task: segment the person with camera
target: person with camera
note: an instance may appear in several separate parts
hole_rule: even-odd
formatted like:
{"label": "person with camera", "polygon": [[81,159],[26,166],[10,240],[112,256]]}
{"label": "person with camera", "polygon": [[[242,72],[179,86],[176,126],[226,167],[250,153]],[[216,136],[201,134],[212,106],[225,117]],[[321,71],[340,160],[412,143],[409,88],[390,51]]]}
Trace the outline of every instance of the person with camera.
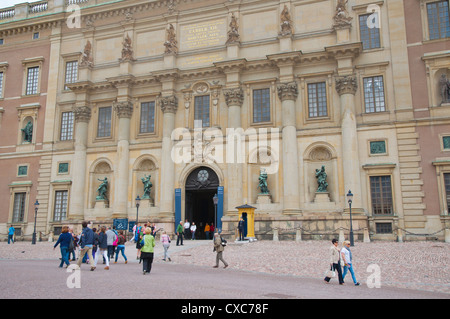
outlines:
{"label": "person with camera", "polygon": [[217,254],[216,255],[216,265],[212,267],[214,268],[218,268],[219,264],[219,260],[223,262],[224,264],[224,269],[228,267],[228,263],[223,259],[223,254],[224,248],[226,245],[226,240],[223,239],[218,232],[217,228],[214,234],[214,250]]}

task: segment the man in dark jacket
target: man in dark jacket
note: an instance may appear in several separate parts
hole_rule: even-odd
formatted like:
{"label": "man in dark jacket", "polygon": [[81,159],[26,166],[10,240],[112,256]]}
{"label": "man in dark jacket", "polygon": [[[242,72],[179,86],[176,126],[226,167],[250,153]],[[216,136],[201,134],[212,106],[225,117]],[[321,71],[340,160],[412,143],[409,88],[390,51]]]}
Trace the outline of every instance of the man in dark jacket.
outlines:
{"label": "man in dark jacket", "polygon": [[80,242],[79,242],[81,250],[79,258],[77,262],[78,267],[81,267],[81,264],[84,256],[87,252],[91,265],[91,271],[95,270],[94,263],[94,259],[92,255],[92,253],[94,242],[94,234],[93,230],[88,227],[88,222],[84,221],[83,220],[82,225],[83,229],[80,238]]}

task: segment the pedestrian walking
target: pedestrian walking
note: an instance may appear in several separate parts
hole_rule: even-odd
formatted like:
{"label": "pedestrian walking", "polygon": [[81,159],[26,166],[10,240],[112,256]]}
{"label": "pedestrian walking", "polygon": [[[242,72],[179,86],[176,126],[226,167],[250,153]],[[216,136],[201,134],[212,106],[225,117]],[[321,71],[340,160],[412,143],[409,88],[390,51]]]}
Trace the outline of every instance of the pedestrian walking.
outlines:
{"label": "pedestrian walking", "polygon": [[214,239],[214,234],[215,228],[213,223],[211,223],[210,230],[210,238],[208,239]]}
{"label": "pedestrian walking", "polygon": [[352,254],[350,249],[350,245],[351,245],[349,241],[344,241],[343,246],[341,250],[341,255],[344,266],[344,268],[342,276],[343,280],[344,280],[348,271],[350,271],[355,286],[359,286],[360,284],[356,279],[352,263]]}
{"label": "pedestrian walking", "polygon": [[125,260],[125,264],[127,264],[127,258],[125,254],[125,244],[126,240],[125,238],[122,230],[120,230],[118,236],[117,247],[115,259],[115,262],[116,264],[119,256],[119,254],[120,252]]}
{"label": "pedestrian walking", "polygon": [[69,227],[67,226],[63,226],[62,229],[61,233],[57,241],[54,246],[54,250],[59,245],[60,245],[61,257],[61,262],[59,266],[59,269],[63,267],[64,263],[66,264],[66,268],[70,265],[69,258],[69,248],[73,240],[72,236],[69,232]]}
{"label": "pedestrian walking", "polygon": [[216,252],[216,265],[212,267],[214,268],[218,268],[219,264],[219,260],[223,262],[224,264],[224,268],[226,268],[228,267],[228,263],[223,259],[223,253],[225,245],[223,240],[221,236],[219,234],[217,230],[214,234],[214,250],[212,250]]}
{"label": "pedestrian walking", "polygon": [[109,225],[107,232],[106,230],[107,242],[107,255],[109,259],[114,257],[114,243],[117,237],[116,233],[114,232],[110,226]]}
{"label": "pedestrian walking", "polygon": [[194,222],[193,222],[190,228],[191,234],[191,240],[195,240],[195,234],[197,227]]}
{"label": "pedestrian walking", "polygon": [[332,240],[332,245],[329,250],[330,262],[330,269],[327,273],[324,279],[325,283],[329,283],[331,278],[334,276],[330,273],[334,273],[337,271],[338,275],[338,280],[340,285],[344,284],[343,278],[342,275],[342,271],[340,261],[340,251],[338,247],[338,242],[337,238]]}
{"label": "pedestrian walking", "polygon": [[141,252],[140,244],[139,244],[142,239],[143,233],[143,229],[141,225],[139,223],[137,227],[136,226],[134,241],[135,239],[136,244],[137,254],[137,260],[140,260],[140,256]]}
{"label": "pedestrian walking", "polygon": [[15,228],[11,225],[8,231],[8,243],[9,245],[11,241],[14,245],[14,238]]}
{"label": "pedestrian walking", "polygon": [[96,268],[98,261],[98,259],[99,255],[103,256],[104,260],[106,264],[105,270],[109,270],[109,261],[108,250],[109,252],[108,237],[107,232],[105,226],[102,226],[98,235],[98,246],[94,261],[94,269]]}
{"label": "pedestrian walking", "polygon": [[[76,261],[76,253],[75,253],[78,247],[78,239],[77,235],[73,232],[73,228],[69,228],[69,233],[71,234],[72,238],[72,246],[69,246],[69,257],[69,261]],[[72,256],[72,258],[70,258],[71,254]]]}
{"label": "pedestrian walking", "polygon": [[[81,248],[80,255],[77,262],[78,267],[80,268],[83,258],[86,253],[88,256],[92,264],[93,259],[92,252],[94,241],[94,234],[92,230],[88,226],[88,225],[87,221],[83,221],[82,224],[83,229],[81,234],[79,243]],[[91,271],[95,270],[95,268],[91,263]]]}
{"label": "pedestrian walking", "polygon": [[190,224],[188,220],[186,218],[186,220],[183,226],[184,228],[184,238],[187,239],[189,234],[190,234]]}
{"label": "pedestrian walking", "polygon": [[206,223],[204,230],[205,234],[205,238],[208,239],[209,239],[210,227],[208,223]]}
{"label": "pedestrian walking", "polygon": [[98,250],[99,232],[101,228],[100,226],[98,227],[99,231],[97,231],[97,228],[94,228],[92,229],[94,233],[94,241],[92,253],[94,258],[94,261]]}
{"label": "pedestrian walking", "polygon": [[169,234],[168,236],[165,230],[162,234],[160,240],[162,242],[164,250],[164,257],[163,259],[165,262],[167,258],[170,262],[171,260],[171,259],[168,253],[168,250],[170,246],[171,240]]}
{"label": "pedestrian walking", "polygon": [[176,230],[177,238],[177,244],[175,245],[179,246],[181,242],[181,245],[183,245],[183,224],[181,220],[180,223],[177,228]]}
{"label": "pedestrian walking", "polygon": [[244,239],[244,235],[243,237],[244,232],[244,228],[245,224],[243,219],[241,217],[238,223],[239,240],[239,241],[243,241]]}
{"label": "pedestrian walking", "polygon": [[155,242],[154,238],[151,234],[151,230],[150,228],[146,228],[142,241],[144,245],[141,249],[141,259],[143,262],[143,273],[144,275],[150,273],[152,266],[154,255],[154,250]]}

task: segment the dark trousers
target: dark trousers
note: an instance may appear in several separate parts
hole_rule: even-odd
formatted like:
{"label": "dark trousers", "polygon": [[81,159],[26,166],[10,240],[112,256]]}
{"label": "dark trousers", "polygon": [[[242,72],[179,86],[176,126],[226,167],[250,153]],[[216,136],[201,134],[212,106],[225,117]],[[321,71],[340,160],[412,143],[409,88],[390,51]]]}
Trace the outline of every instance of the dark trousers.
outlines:
{"label": "dark trousers", "polygon": [[142,252],[141,254],[141,258],[143,262],[143,271],[149,273],[150,273],[152,266],[154,254],[152,253],[148,253]]}
{"label": "dark trousers", "polygon": [[[342,275],[342,270],[340,265],[340,261],[339,263],[333,263],[332,266],[332,270],[333,270],[337,271],[338,275],[339,284],[343,284],[344,283]],[[329,282],[331,278],[329,277],[325,277],[324,280],[328,282]]]}
{"label": "dark trousers", "polygon": [[183,234],[181,233],[177,235],[177,247],[181,241],[181,245],[183,245]]}
{"label": "dark trousers", "polygon": [[243,229],[239,229],[239,241],[243,241],[244,239],[243,233]]}

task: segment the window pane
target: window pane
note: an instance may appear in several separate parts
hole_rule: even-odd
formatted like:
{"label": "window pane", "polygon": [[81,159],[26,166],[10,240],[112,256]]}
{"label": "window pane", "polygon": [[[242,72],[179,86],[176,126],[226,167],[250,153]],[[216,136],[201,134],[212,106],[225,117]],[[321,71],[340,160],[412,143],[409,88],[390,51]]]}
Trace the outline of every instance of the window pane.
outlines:
{"label": "window pane", "polygon": [[384,89],[383,76],[376,76],[374,77],[370,77],[364,78],[364,94],[365,112],[368,113],[377,112],[381,112],[385,111],[385,104]]}
{"label": "window pane", "polygon": [[66,219],[67,213],[67,207],[68,191],[56,191],[55,194],[55,200],[54,217],[54,221],[61,221]]}
{"label": "window pane", "polygon": [[202,122],[202,127],[209,127],[210,125],[210,97],[211,96],[208,95],[204,96],[196,96],[195,99],[195,109],[194,120],[201,120]]}
{"label": "window pane", "polygon": [[110,107],[102,107],[104,108],[99,108],[98,127],[98,137],[110,137],[111,135],[111,116],[112,108]]}
{"label": "window pane", "polygon": [[26,95],[30,95],[37,94],[38,92],[39,69],[39,68],[40,67],[30,67],[32,68],[28,68],[27,81],[26,91]]}
{"label": "window pane", "polygon": [[73,112],[63,112],[62,114],[61,123],[61,127],[60,140],[63,141],[68,140],[72,140],[73,138],[74,117]]}
{"label": "window pane", "polygon": [[[73,83],[77,81],[78,69],[78,61],[72,61],[66,63],[66,69],[65,84]],[[64,89],[68,89],[66,85]]]}
{"label": "window pane", "polygon": [[450,214],[450,173],[444,173],[444,181],[446,194],[447,208],[447,213]]}
{"label": "window pane", "polygon": [[429,32],[429,36],[430,40],[450,37],[449,9],[448,4],[448,0],[444,1],[441,1],[429,3],[427,5],[427,9]]}
{"label": "window pane", "polygon": [[3,98],[3,74],[4,76],[3,72],[0,72],[0,98]]}
{"label": "window pane", "polygon": [[372,205],[372,209],[373,215],[393,215],[393,202],[392,198],[391,177],[389,176],[371,176],[370,179],[371,193]]}
{"label": "window pane", "polygon": [[154,132],[155,124],[155,102],[149,102],[147,103],[142,103],[141,106],[140,130],[140,133],[152,133]]}
{"label": "window pane", "polygon": [[[369,28],[367,24],[367,21],[372,14],[368,14],[359,16],[360,32],[361,41],[363,45],[363,49],[365,50],[379,48],[381,47],[380,42],[380,35],[379,28],[373,27],[374,28]],[[378,13],[372,13],[376,15]]]}
{"label": "window pane", "polygon": [[326,85],[325,81],[320,83],[316,83],[308,84],[308,98],[309,116],[310,118],[317,117],[327,117],[327,104],[326,89]]}
{"label": "window pane", "polygon": [[26,193],[16,193],[14,194],[14,198],[13,217],[12,222],[23,222],[24,220],[25,207],[25,203]]}
{"label": "window pane", "polygon": [[255,123],[266,122],[270,122],[270,89],[259,89],[257,90],[253,90],[253,122]]}

